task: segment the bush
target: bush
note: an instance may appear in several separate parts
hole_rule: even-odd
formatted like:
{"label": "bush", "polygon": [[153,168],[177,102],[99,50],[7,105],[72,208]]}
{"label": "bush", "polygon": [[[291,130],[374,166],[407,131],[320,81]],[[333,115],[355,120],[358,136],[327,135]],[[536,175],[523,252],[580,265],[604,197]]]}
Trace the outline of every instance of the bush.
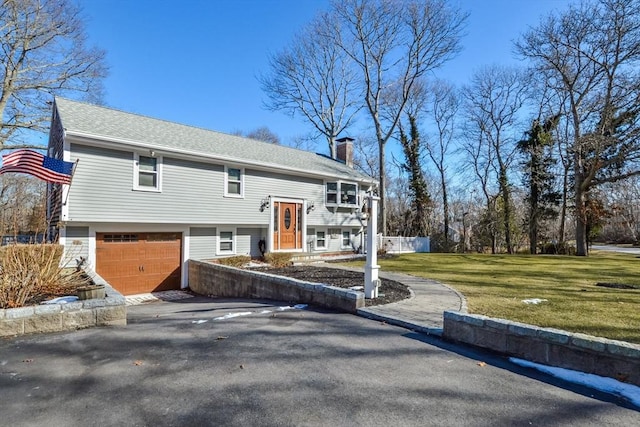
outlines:
{"label": "bush", "polygon": [[223,258],[217,259],[217,262],[222,265],[230,266],[235,267],[241,267],[251,261],[250,256],[244,255],[239,255]]}
{"label": "bush", "polygon": [[43,244],[22,245],[18,244],[6,246],[0,249],[0,308],[15,308],[38,303],[50,297],[73,294],[78,286],[86,285],[89,278],[79,269],[72,269],[60,264],[63,249],[61,245]]}
{"label": "bush", "polygon": [[541,254],[560,255],[575,255],[576,250],[574,246],[566,242],[562,243],[555,243],[547,242],[542,245],[541,250]]}
{"label": "bush", "polygon": [[290,266],[292,264],[292,260],[293,254],[291,253],[280,252],[278,253],[269,253],[265,254],[265,261],[273,267],[279,268],[284,267]]}

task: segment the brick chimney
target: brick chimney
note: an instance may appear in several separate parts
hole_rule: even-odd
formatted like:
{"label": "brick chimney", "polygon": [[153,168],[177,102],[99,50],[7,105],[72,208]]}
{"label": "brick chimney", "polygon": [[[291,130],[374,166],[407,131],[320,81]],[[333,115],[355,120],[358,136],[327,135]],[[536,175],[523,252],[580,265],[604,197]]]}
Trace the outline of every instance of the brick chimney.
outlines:
{"label": "brick chimney", "polygon": [[337,159],[344,162],[347,166],[353,168],[353,143],[354,139],[349,137],[344,137],[336,140],[337,145],[336,149]]}

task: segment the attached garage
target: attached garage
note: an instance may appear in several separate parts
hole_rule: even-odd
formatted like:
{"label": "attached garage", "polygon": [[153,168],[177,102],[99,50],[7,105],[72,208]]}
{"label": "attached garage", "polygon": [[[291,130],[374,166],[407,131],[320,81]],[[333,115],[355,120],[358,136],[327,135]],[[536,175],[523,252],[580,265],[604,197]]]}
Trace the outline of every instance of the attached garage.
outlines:
{"label": "attached garage", "polygon": [[96,233],[96,272],[120,292],[125,295],[167,290],[180,289],[182,233]]}

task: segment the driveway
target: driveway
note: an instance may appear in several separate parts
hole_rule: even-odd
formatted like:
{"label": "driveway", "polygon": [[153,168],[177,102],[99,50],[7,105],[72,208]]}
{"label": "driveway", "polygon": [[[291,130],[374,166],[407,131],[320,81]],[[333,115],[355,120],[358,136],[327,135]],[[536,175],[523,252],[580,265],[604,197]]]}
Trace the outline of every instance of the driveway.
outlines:
{"label": "driveway", "polygon": [[616,252],[623,253],[640,255],[640,248],[636,247],[622,247],[611,245],[592,245],[590,249],[595,250],[610,252]]}
{"label": "driveway", "polygon": [[640,425],[640,412],[625,407],[626,403],[590,389],[573,386],[531,370],[515,366],[504,359],[460,347],[404,329],[351,315],[310,309],[280,309],[274,302],[217,300],[198,297],[168,302],[157,302],[129,308],[129,326],[97,328],[73,332],[0,340],[0,424],[15,426],[55,426],[256,425],[265,426],[448,425],[574,425],[578,426]]}

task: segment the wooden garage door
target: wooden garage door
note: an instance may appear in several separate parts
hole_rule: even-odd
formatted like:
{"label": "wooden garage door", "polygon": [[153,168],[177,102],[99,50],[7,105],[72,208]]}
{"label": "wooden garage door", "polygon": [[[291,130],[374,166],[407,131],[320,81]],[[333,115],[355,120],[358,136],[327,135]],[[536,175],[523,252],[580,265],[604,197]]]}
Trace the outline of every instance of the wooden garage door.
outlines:
{"label": "wooden garage door", "polygon": [[181,241],[181,233],[96,233],[96,272],[116,289],[125,295],[175,289],[180,289]]}

